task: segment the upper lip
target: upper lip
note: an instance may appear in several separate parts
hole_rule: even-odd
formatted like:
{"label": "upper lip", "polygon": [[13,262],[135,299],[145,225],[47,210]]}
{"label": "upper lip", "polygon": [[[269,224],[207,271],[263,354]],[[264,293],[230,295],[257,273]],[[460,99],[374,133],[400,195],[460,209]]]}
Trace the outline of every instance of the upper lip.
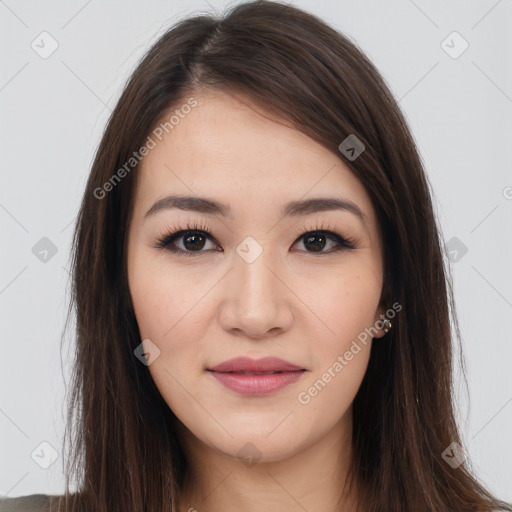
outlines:
{"label": "upper lip", "polygon": [[300,367],[282,359],[274,357],[265,357],[261,359],[255,360],[245,357],[236,357],[238,358],[231,359],[213,367],[206,369],[208,370],[218,372],[258,372],[281,371],[296,371],[303,370],[305,369]]}

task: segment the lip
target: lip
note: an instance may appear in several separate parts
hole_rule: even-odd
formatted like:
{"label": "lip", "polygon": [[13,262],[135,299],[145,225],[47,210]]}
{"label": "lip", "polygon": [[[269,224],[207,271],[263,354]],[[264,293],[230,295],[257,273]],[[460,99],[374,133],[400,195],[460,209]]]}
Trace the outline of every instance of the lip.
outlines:
{"label": "lip", "polygon": [[257,360],[246,357],[238,357],[226,361],[207,370],[226,373],[229,372],[264,372],[275,371],[288,372],[302,370],[305,369],[282,359],[274,357],[267,357]]}
{"label": "lip", "polygon": [[[229,389],[243,395],[266,395],[277,391],[297,381],[305,373],[305,369],[284,360],[273,357],[267,357],[257,360],[253,360],[246,357],[239,357],[224,362],[211,368],[207,368],[213,377]],[[280,372],[278,373],[265,373],[267,372]],[[252,372],[250,373],[240,373],[242,372]]]}

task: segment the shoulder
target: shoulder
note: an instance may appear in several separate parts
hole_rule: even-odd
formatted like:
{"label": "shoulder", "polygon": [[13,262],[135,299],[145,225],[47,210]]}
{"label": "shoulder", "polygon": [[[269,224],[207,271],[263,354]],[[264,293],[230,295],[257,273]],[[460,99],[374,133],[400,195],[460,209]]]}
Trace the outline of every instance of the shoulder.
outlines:
{"label": "shoulder", "polygon": [[[64,496],[58,495],[35,494],[11,498],[6,498],[0,497],[0,512],[55,512],[66,511],[64,506],[65,500]],[[71,495],[71,505],[75,496],[76,495]]]}
{"label": "shoulder", "polygon": [[49,495],[41,494],[30,495],[12,498],[0,498],[0,512],[45,512],[49,510],[49,505],[51,497]]}

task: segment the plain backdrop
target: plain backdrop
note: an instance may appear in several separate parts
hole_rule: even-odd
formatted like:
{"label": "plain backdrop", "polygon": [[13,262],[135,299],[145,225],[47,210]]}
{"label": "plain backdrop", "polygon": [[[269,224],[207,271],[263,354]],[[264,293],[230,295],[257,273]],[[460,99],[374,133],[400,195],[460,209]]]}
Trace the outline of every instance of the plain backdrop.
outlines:
{"label": "plain backdrop", "polygon": [[[70,369],[70,343],[59,349],[68,298],[69,251],[73,225],[95,150],[107,120],[131,71],[153,42],[173,23],[192,12],[222,10],[232,2],[179,0],[123,1],[77,0],[31,1],[0,0],[0,137],[1,157],[0,216],[2,247],[0,271],[1,346],[0,367],[0,496],[64,492],[62,441],[64,430],[66,384]],[[512,0],[454,1],[399,0],[387,1],[293,0],[293,4],[314,13],[350,37],[376,64],[403,109],[423,158],[434,193],[434,203],[452,270],[469,384],[468,394],[457,370],[459,422],[475,472],[500,498],[512,501],[512,374],[512,238]],[[56,460],[46,469],[40,466],[51,463],[54,448]]]}

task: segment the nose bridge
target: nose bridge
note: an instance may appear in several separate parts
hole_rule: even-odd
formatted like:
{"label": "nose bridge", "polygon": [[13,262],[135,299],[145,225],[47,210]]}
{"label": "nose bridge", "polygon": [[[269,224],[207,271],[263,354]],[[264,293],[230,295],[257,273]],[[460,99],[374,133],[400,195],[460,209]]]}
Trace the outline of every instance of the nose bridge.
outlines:
{"label": "nose bridge", "polygon": [[269,303],[275,300],[275,289],[277,285],[274,274],[270,269],[274,270],[276,263],[273,259],[273,253],[268,244],[265,246],[249,235],[236,247],[235,267],[234,269],[237,282],[236,287],[239,295],[238,300],[248,302],[248,305],[255,305],[258,303]]}
{"label": "nose bridge", "polygon": [[273,252],[268,246],[264,246],[252,237],[247,237],[237,246],[234,258],[234,265],[229,284],[229,298],[224,304],[222,315],[225,330],[236,329],[241,330],[251,337],[261,337],[269,330],[277,328],[285,328],[291,319],[291,314],[287,302],[286,286],[275,276],[281,266],[275,261]]}

